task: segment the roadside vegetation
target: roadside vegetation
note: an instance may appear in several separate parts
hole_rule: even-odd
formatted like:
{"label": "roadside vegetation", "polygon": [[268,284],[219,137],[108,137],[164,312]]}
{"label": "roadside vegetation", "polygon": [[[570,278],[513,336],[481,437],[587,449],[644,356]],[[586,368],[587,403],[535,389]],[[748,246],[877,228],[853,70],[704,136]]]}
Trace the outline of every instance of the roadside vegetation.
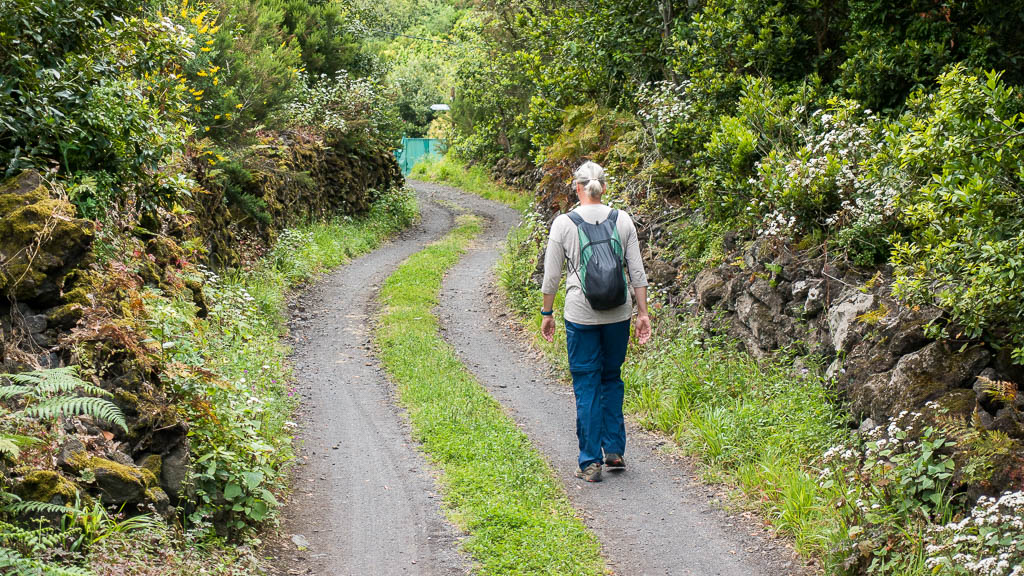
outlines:
{"label": "roadside vegetation", "polygon": [[[972,508],[965,505],[966,498],[949,490],[954,472],[985,464],[983,459],[957,463],[944,449],[951,441],[943,430],[921,425],[919,414],[907,414],[865,438],[848,428],[848,415],[813,358],[784,356],[761,362],[737,351],[735,342],[708,336],[696,320],[658,313],[658,291],[652,293],[656,331],[645,348],[631,347],[622,375],[626,384],[625,409],[640,425],[671,437],[685,452],[699,459],[704,479],[732,487],[739,498],[732,504],[758,511],[773,528],[793,539],[797,550],[832,574],[862,569],[875,574],[906,576],[957,574],[971,566],[997,565],[1001,560],[1009,575],[1019,562],[1022,539],[1018,531],[1022,500],[1011,494],[991,499],[983,498]],[[533,343],[569,378],[562,319],[553,344],[540,338],[539,289],[532,277],[547,233],[545,220],[534,215],[511,234],[499,268],[500,282],[509,303],[533,337]],[[971,435],[949,421],[946,429],[966,441],[1001,442],[998,436]],[[848,547],[852,539],[865,549],[858,550],[852,564]],[[564,299],[564,288],[556,297],[556,310]]]}
{"label": "roadside vegetation", "polygon": [[460,225],[443,239],[409,258],[384,284],[379,299],[385,307],[374,335],[384,366],[397,386],[401,404],[407,409],[415,438],[421,442],[428,457],[440,470],[448,517],[470,534],[464,545],[476,564],[475,574],[528,574],[598,575],[604,573],[597,542],[574,512],[552,470],[502,408],[470,374],[438,332],[438,321],[434,313],[445,271],[453,265],[481,228],[478,220],[460,216]]}
{"label": "roadside vegetation", "polygon": [[[0,509],[0,565],[24,574],[190,574],[197,570],[214,574],[259,574],[258,538],[248,528],[272,519],[287,488],[287,473],[293,457],[291,441],[295,425],[290,420],[296,401],[284,342],[287,300],[291,289],[314,280],[318,275],[376,247],[384,239],[409,225],[416,216],[415,200],[409,191],[396,190],[383,195],[365,216],[340,218],[286,229],[266,255],[244,270],[229,270],[220,275],[199,267],[193,273],[204,275],[203,290],[211,308],[203,315],[190,298],[146,289],[136,295],[143,302],[135,329],[155,343],[167,368],[168,388],[195,411],[190,420],[194,470],[190,478],[194,500],[180,507],[181,520],[168,522],[155,512],[129,516],[106,508],[84,495],[73,494],[66,505],[40,504],[0,490],[5,505]],[[7,416],[1,436],[24,447],[13,473],[31,468],[33,459],[46,454],[55,435],[48,428],[58,414],[75,415],[67,408],[45,410],[58,399],[39,395],[38,388],[29,393],[43,400]],[[122,423],[124,418],[96,399],[69,397],[62,402],[75,401],[79,412]],[[73,393],[76,388],[102,395],[110,393],[73,378],[59,388]],[[30,529],[14,523],[39,513],[47,518]],[[62,377],[62,369],[39,372],[44,382]],[[228,528],[235,538],[218,537],[217,525]],[[16,391],[10,386],[0,391],[6,397]],[[16,385],[27,376],[8,376]],[[240,549],[231,542],[246,542]]]}
{"label": "roadside vegetation", "polygon": [[288,291],[372,248],[415,218],[415,201],[402,186],[388,143],[400,132],[400,121],[375,77],[376,59],[359,44],[370,16],[354,3],[259,0],[98,0],[86,2],[0,1],[0,261],[0,374],[0,428],[0,572],[20,574],[259,574],[260,531],[274,524],[292,456],[290,415],[295,405],[283,336]]}

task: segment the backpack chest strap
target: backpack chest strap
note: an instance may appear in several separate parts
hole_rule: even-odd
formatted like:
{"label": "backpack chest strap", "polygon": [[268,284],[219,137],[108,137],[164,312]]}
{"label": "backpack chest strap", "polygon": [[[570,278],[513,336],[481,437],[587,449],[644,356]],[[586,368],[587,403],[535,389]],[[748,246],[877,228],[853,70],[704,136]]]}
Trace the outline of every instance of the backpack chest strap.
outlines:
{"label": "backpack chest strap", "polygon": [[[574,224],[578,227],[586,223],[580,214],[575,211],[571,211],[566,214]],[[617,218],[619,211],[616,209],[612,209],[606,219],[606,220],[611,221],[613,225],[617,225]],[[601,222],[596,223],[600,224]]]}

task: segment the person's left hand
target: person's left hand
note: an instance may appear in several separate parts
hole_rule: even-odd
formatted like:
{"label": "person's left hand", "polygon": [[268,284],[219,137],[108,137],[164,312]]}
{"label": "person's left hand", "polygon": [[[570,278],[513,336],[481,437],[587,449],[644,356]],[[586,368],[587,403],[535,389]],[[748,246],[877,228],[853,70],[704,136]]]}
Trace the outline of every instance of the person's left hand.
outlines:
{"label": "person's left hand", "polygon": [[649,315],[644,314],[637,317],[634,334],[637,340],[638,344],[643,345],[647,343],[651,336],[651,323]]}

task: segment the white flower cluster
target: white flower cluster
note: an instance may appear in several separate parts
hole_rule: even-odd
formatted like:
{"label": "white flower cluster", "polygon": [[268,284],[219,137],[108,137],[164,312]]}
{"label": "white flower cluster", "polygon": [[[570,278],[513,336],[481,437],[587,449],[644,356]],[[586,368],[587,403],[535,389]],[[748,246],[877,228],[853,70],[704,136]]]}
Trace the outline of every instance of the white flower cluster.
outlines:
{"label": "white flower cluster", "polygon": [[678,83],[665,80],[641,85],[637,93],[637,116],[653,131],[656,138],[666,133],[674,126],[689,119],[692,114],[692,105],[688,96],[690,81],[685,81]]}
{"label": "white flower cluster", "polygon": [[944,569],[960,568],[972,576],[1024,576],[1024,492],[1005,492],[999,498],[981,497],[967,518],[932,529],[931,534],[935,542],[926,547],[928,568],[937,573]]}
{"label": "white flower cluster", "polygon": [[866,161],[875,153],[878,142],[876,128],[879,124],[878,117],[869,110],[859,111],[855,105],[829,112],[818,110],[812,114],[810,122],[800,129],[803,145],[791,155],[773,155],[758,164],[757,169],[768,194],[766,200],[756,199],[751,209],[768,215],[759,233],[763,235],[788,235],[798,230],[803,223],[797,207],[805,203],[828,204],[827,199],[834,198],[839,204],[838,209],[829,208],[830,212],[822,215],[821,224],[831,227],[841,227],[856,223],[862,226],[878,225],[884,218],[894,215],[897,187],[867,176],[864,169]]}
{"label": "white flower cluster", "polygon": [[194,38],[183,25],[176,22],[166,15],[163,15],[152,23],[157,30],[162,33],[163,40],[168,41],[174,45],[183,53],[190,57],[194,57],[193,50],[196,42]]}
{"label": "white flower cluster", "polygon": [[348,132],[354,123],[360,125],[366,133],[370,133],[383,121],[380,117],[380,107],[376,105],[381,96],[376,85],[369,79],[352,77],[343,69],[334,76],[322,75],[312,78],[307,77],[304,72],[299,72],[296,87],[296,97],[286,108],[293,123],[300,126],[317,128],[333,134],[342,134]]}

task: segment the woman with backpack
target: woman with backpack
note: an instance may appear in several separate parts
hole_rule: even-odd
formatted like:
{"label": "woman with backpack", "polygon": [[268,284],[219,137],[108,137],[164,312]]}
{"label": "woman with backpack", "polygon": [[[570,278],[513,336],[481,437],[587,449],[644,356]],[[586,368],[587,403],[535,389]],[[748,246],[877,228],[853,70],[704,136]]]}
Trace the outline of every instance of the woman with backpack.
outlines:
{"label": "woman with backpack", "polygon": [[552,224],[545,256],[542,315],[542,334],[550,343],[555,331],[553,303],[561,279],[563,263],[568,267],[564,312],[569,362],[577,408],[576,428],[580,453],[576,476],[588,482],[601,481],[602,463],[610,469],[623,469],[626,438],[623,414],[624,385],[619,372],[627,350],[634,299],[638,310],[635,333],[638,343],[645,344],[650,338],[651,326],[647,308],[647,282],[634,223],[627,213],[613,209],[601,202],[605,187],[605,175],[602,166],[588,161],[576,170],[573,183],[580,205],[566,214],[559,215]]}

